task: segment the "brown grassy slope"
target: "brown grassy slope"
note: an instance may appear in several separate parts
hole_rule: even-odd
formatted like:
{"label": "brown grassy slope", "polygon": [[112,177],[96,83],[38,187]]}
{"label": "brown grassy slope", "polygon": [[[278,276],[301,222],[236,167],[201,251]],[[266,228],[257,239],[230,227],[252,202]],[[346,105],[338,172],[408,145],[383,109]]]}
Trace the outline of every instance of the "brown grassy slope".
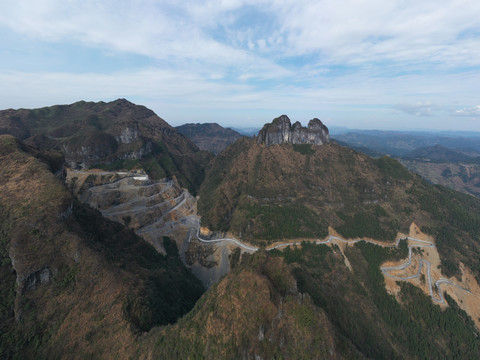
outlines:
{"label": "brown grassy slope", "polygon": [[435,237],[447,275],[458,274],[459,261],[463,261],[478,275],[480,271],[480,202],[473,198],[439,187],[432,186],[394,160],[387,157],[375,159],[333,143],[320,146],[303,146],[287,144],[268,146],[260,145],[249,139],[243,137],[217,156],[208,172],[200,190],[199,211],[202,216],[202,224],[213,230],[230,231],[242,238],[260,244],[267,244],[283,238],[322,238],[328,234],[327,227],[331,226],[346,238],[366,237],[393,241],[398,231],[407,232],[410,224],[414,221]]}
{"label": "brown grassy slope", "polygon": [[[108,103],[100,102],[96,103],[82,101],[69,105],[60,105],[36,109],[5,110],[0,112],[0,134],[11,134],[31,145],[43,149],[55,149],[64,153],[67,164],[71,167],[89,167],[96,164],[106,163],[118,168],[144,166],[152,177],[162,177],[176,175],[184,185],[195,189],[203,179],[203,168],[212,156],[203,152],[186,137],[176,132],[174,128],[150,110],[143,106],[136,105],[124,99],[119,99]],[[145,160],[139,164],[140,159]]]}
{"label": "brown grassy slope", "polygon": [[[16,285],[10,281],[10,286],[16,287],[15,298],[7,306],[2,323],[2,352],[7,358],[14,354],[27,358],[40,357],[72,357],[81,358],[97,352],[101,357],[114,358],[128,354],[127,346],[134,340],[130,328],[122,313],[122,301],[128,288],[135,282],[135,277],[107,268],[99,255],[84,245],[83,239],[69,232],[61,219],[61,214],[67,214],[72,199],[61,182],[49,171],[48,166],[23,151],[17,140],[9,136],[0,136],[0,174],[2,230],[2,246],[4,253],[2,264],[3,271],[9,269],[16,279]],[[35,273],[47,269],[49,280],[40,281]]]}
{"label": "brown grassy slope", "polygon": [[[389,203],[392,199],[402,196],[398,191],[400,187],[404,190],[411,186],[415,180],[413,175],[401,169],[396,176],[388,176],[389,159],[384,160],[386,169],[382,169],[376,161],[364,155],[332,143],[320,146],[302,146],[287,144],[266,147],[246,138],[238,141],[219,155],[209,171],[200,193],[199,209],[202,215],[202,223],[214,229],[231,230],[249,239],[261,239],[265,232],[259,229],[266,217],[262,214],[256,215],[255,207],[284,207],[288,209],[306,208],[308,213],[312,212],[316,222],[321,222],[324,231],[317,235],[325,236],[328,224],[334,227],[343,225],[341,214],[351,216],[356,213],[378,211],[383,212],[377,207]],[[411,219],[399,215],[398,226],[408,228]],[[385,232],[391,228],[390,219],[384,221]],[[299,216],[298,221],[303,221]]]}
{"label": "brown grassy slope", "polygon": [[76,204],[60,179],[56,178],[45,163],[33,156],[36,150],[30,149],[11,136],[0,136],[0,188],[3,194],[0,200],[1,238],[0,248],[2,283],[0,290],[0,311],[2,330],[0,334],[0,354],[8,358],[14,355],[24,358],[128,358],[135,338],[133,329],[145,331],[155,325],[169,323],[190,309],[202,293],[201,284],[181,264],[175,248],[168,250],[176,256],[162,256],[131,231],[118,224],[103,219],[99,213]]}
{"label": "brown grassy slope", "polygon": [[141,358],[216,359],[253,359],[258,356],[264,359],[282,358],[299,359],[342,358],[335,348],[333,331],[325,313],[314,306],[309,296],[298,292],[295,281],[290,273],[290,269],[281,258],[273,258],[263,254],[257,254],[251,263],[228,275],[217,284],[210,288],[191,312],[174,326],[153,331],[140,340],[140,349],[150,348],[151,352],[137,351]]}

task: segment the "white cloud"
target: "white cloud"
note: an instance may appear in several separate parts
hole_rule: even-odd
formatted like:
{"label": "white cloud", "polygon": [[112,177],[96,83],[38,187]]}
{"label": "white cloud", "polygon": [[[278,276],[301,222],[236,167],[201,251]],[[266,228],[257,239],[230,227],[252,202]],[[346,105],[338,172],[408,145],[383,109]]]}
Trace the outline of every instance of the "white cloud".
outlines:
{"label": "white cloud", "polygon": [[418,116],[432,116],[434,110],[437,107],[430,102],[419,102],[415,104],[397,104],[394,108],[398,110],[402,111],[408,114]]}
{"label": "white cloud", "polygon": [[266,45],[266,41],[263,39],[259,39],[257,42],[259,49],[264,49]]}
{"label": "white cloud", "polygon": [[[268,38],[270,54],[263,58],[264,63],[273,53],[276,59],[309,54],[319,54],[323,65],[343,63],[348,64],[384,61],[416,63],[426,62],[445,66],[480,65],[480,46],[479,33],[480,2],[473,0],[412,1],[354,0],[337,1],[327,0],[312,2],[308,0],[256,1],[249,0],[209,1],[200,5],[197,1],[187,0],[183,2],[143,0],[132,2],[124,0],[88,0],[76,1],[50,0],[3,0],[0,6],[0,23],[19,33],[50,41],[77,41],[94,46],[102,46],[118,51],[132,52],[164,60],[173,57],[205,62],[209,64],[232,66],[257,63],[263,53],[256,53],[252,44],[257,44],[258,51],[264,49]],[[261,19],[248,25],[249,33],[237,23],[249,8],[255,8],[258,14],[272,17],[272,24],[264,24]],[[211,33],[220,32],[221,38],[213,37]],[[243,44],[237,42],[247,36]]]}
{"label": "white cloud", "polygon": [[[0,72],[0,108],[41,107],[50,105],[71,103],[79,100],[94,101],[110,101],[121,97],[150,108],[172,125],[178,125],[188,122],[216,122],[229,126],[261,126],[266,122],[283,113],[303,122],[313,117],[333,119],[326,126],[340,125],[358,128],[397,128],[405,126],[431,128],[442,128],[452,123],[448,119],[449,114],[443,111],[434,111],[435,116],[423,117],[421,122],[397,116],[401,112],[392,112],[390,104],[395,101],[411,87],[412,78],[397,79],[393,85],[399,93],[391,93],[382,79],[372,79],[365,75],[352,75],[336,79],[324,88],[286,84],[266,89],[253,85],[247,81],[234,83],[221,79],[211,79],[211,74],[202,75],[194,72],[151,69],[110,74],[93,74]],[[451,78],[448,86],[453,93],[462,91],[465,99],[473,102],[476,96],[472,89],[477,88],[479,79],[471,79],[470,90],[465,89],[467,79],[461,77]],[[439,89],[433,78],[411,95],[418,98],[434,89]],[[459,129],[477,126],[470,121],[463,123],[459,120],[454,125]],[[447,102],[450,92],[440,96],[442,101]],[[247,115],[251,117],[251,121],[246,122]],[[467,92],[472,93],[470,98],[466,97]],[[446,125],[439,121],[439,115]],[[405,97],[405,105],[409,99]],[[434,104],[429,105],[436,110]],[[422,103],[426,108],[429,104]]]}
{"label": "white cloud", "polygon": [[476,106],[467,108],[459,109],[454,112],[455,115],[464,116],[480,117],[480,105]]}
{"label": "white cloud", "polygon": [[294,54],[305,54],[321,51],[329,61],[348,62],[380,61],[385,60],[400,62],[404,61],[454,63],[480,63],[480,57],[470,55],[479,53],[480,44],[478,36],[472,38],[462,37],[467,31],[479,31],[478,19],[480,15],[480,3],[474,0],[412,1],[393,1],[373,0],[360,2],[355,0],[337,1],[319,1],[315,2],[298,0],[294,5],[278,1],[275,8],[281,15],[281,33],[285,34],[288,41],[287,50]]}
{"label": "white cloud", "polygon": [[480,78],[480,3],[476,0],[363,0],[318,0],[210,0],[205,2],[164,0],[101,0],[1,0],[0,5],[0,50],[2,31],[11,31],[36,43],[63,44],[84,49],[100,49],[113,57],[121,53],[142,55],[152,59],[147,68],[137,68],[110,74],[94,74],[90,68],[82,69],[75,74],[26,71],[13,68],[0,69],[0,106],[39,106],[61,102],[71,102],[87,97],[100,100],[122,97],[144,99],[157,111],[178,114],[181,108],[200,109],[231,109],[232,113],[249,109],[283,109],[293,111],[340,111],[341,107],[356,107],[355,111],[367,113],[366,107],[395,117],[402,113],[424,116],[423,122],[445,113],[444,108],[457,109],[448,115],[476,114]]}

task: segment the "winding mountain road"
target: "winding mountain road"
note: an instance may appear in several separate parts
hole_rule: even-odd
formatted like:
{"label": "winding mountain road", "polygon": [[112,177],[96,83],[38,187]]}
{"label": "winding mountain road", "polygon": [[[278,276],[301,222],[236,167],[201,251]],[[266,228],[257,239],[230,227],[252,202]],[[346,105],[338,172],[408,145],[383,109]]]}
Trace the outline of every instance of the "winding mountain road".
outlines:
{"label": "winding mountain road", "polygon": [[225,241],[226,242],[232,242],[239,246],[240,247],[250,251],[256,252],[255,251],[259,250],[259,248],[245,244],[236,239],[230,238],[226,238],[210,239],[204,239],[200,237],[200,226],[198,226],[197,231],[197,239],[202,242],[205,243],[213,243]]}
{"label": "winding mountain road", "polygon": [[[414,247],[419,248],[435,248],[435,244],[427,241],[411,237],[403,237],[396,239],[395,243],[391,244],[387,244],[366,239],[347,240],[342,238],[330,235],[327,240],[318,240],[314,242],[317,244],[326,244],[335,241],[350,244],[354,244],[362,241],[373,244],[377,246],[393,248],[398,247],[401,240],[406,240],[410,241],[408,246],[409,252],[408,258],[406,262],[395,266],[381,267],[380,269],[385,276],[398,280],[405,281],[421,277],[423,266],[427,269],[426,274],[426,278],[430,295],[432,300],[440,304],[445,304],[445,300],[442,292],[440,288],[440,284],[446,284],[454,286],[471,294],[471,291],[445,278],[440,279],[435,282],[436,292],[434,292],[431,271],[431,264],[428,260],[422,259],[419,260],[419,266],[418,270],[414,275],[402,276],[391,275],[390,272],[395,271],[405,270],[412,265],[412,250]],[[198,240],[204,243],[215,243],[225,241],[234,243],[240,247],[250,251],[255,252],[260,248],[243,243],[236,239],[230,238],[204,239],[200,237],[200,226],[197,227],[197,236]],[[267,248],[266,251],[270,251],[284,247],[302,244],[298,242],[289,242],[283,243]]]}
{"label": "winding mountain road", "polygon": [[[428,260],[422,259],[419,260],[419,267],[417,273],[409,276],[398,276],[392,275],[388,272],[399,270],[404,270],[411,266],[412,260],[412,249],[415,247],[427,247],[434,248],[435,244],[425,241],[409,237],[408,240],[410,240],[422,243],[423,244],[409,244],[409,254],[407,262],[396,266],[386,267],[381,267],[381,270],[384,275],[397,280],[405,281],[411,279],[417,278],[421,276],[423,266],[425,265],[427,270],[427,276],[426,276],[428,285],[429,293],[432,299],[439,304],[445,304],[445,300],[442,292],[440,288],[440,284],[447,284],[452,285],[469,293],[471,293],[471,291],[456,284],[445,278],[440,279],[435,282],[435,286],[438,292],[435,295],[432,283],[431,264]],[[395,245],[398,246],[398,241]]]}
{"label": "winding mountain road", "polygon": [[[348,244],[353,244],[362,241],[383,247],[398,247],[401,239],[409,240],[408,248],[409,252],[407,261],[396,266],[383,266],[379,268],[385,276],[396,280],[405,281],[418,278],[422,275],[422,269],[426,267],[426,279],[429,293],[434,302],[445,305],[445,300],[440,286],[444,284],[454,286],[471,294],[471,291],[445,278],[440,278],[434,282],[431,269],[433,265],[426,259],[418,259],[418,269],[414,274],[402,276],[392,274],[392,272],[406,270],[412,266],[412,248],[435,248],[435,243],[411,237],[398,238],[393,244],[365,239],[348,240],[331,235],[325,240],[316,240],[315,244],[326,244],[334,242],[340,242]],[[149,188],[155,189],[159,183],[163,184],[160,191],[153,191],[149,194],[144,194],[142,200],[128,199],[122,204],[110,207],[108,216],[117,218],[129,214],[134,210],[145,207],[145,202],[150,201],[173,188],[173,180],[157,182],[145,182],[142,188],[145,193]],[[138,191],[137,184],[130,183],[127,179],[143,174],[123,172],[86,172],[72,171],[70,175],[82,175],[85,179],[90,175],[107,175],[116,174],[124,177],[112,183],[100,184],[88,190],[92,193],[107,191],[118,191],[119,187],[124,190],[131,190]],[[222,242],[229,242],[249,252],[257,252],[259,248],[234,238],[205,239],[200,236],[200,225],[199,218],[198,217],[186,226],[190,227],[187,244],[195,234],[196,228],[196,237],[201,243],[212,244]],[[150,210],[161,207],[168,203],[173,205],[168,214],[181,208],[188,200],[185,191],[178,196],[148,207]],[[140,236],[159,229],[159,225],[164,225],[164,214],[156,221],[136,230]],[[294,245],[300,245],[302,241],[293,241],[275,244],[265,249],[268,251]],[[105,215],[106,211],[98,204],[94,204]],[[139,180],[147,180],[148,177],[140,176]]]}

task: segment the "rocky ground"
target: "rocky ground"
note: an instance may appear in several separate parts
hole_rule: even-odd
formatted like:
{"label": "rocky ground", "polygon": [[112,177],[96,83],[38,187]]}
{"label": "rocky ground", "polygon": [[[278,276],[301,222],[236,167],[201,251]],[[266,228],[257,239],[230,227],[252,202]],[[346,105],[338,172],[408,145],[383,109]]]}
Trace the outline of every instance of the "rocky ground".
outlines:
{"label": "rocky ground", "polygon": [[180,258],[202,282],[206,288],[211,286],[230,270],[230,255],[236,246],[225,243],[219,243],[214,246],[200,242],[197,237],[197,230],[200,225],[200,219],[197,213],[196,199],[185,189],[180,187],[176,179],[168,180],[152,181],[142,173],[67,170],[67,182],[82,203],[85,203],[100,211],[107,218],[123,224],[132,229],[149,243],[160,253],[165,254],[165,250],[162,237],[167,236],[175,241],[179,250]]}

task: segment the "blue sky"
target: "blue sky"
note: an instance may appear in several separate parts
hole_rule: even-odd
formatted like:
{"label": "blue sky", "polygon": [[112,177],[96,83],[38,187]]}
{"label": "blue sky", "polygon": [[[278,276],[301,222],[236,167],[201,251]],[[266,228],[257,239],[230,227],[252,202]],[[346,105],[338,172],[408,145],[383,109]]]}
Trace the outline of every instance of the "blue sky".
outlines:
{"label": "blue sky", "polygon": [[173,126],[189,122],[217,122],[225,126],[258,127],[284,113],[294,121],[305,123],[314,116],[322,119],[327,126],[343,126],[355,128],[402,129],[452,129],[480,131],[480,2],[476,0],[328,0],[306,1],[221,0],[217,1],[100,0],[1,0],[0,5],[0,108],[28,108],[71,103],[79,100],[106,101],[123,98],[149,107]]}

